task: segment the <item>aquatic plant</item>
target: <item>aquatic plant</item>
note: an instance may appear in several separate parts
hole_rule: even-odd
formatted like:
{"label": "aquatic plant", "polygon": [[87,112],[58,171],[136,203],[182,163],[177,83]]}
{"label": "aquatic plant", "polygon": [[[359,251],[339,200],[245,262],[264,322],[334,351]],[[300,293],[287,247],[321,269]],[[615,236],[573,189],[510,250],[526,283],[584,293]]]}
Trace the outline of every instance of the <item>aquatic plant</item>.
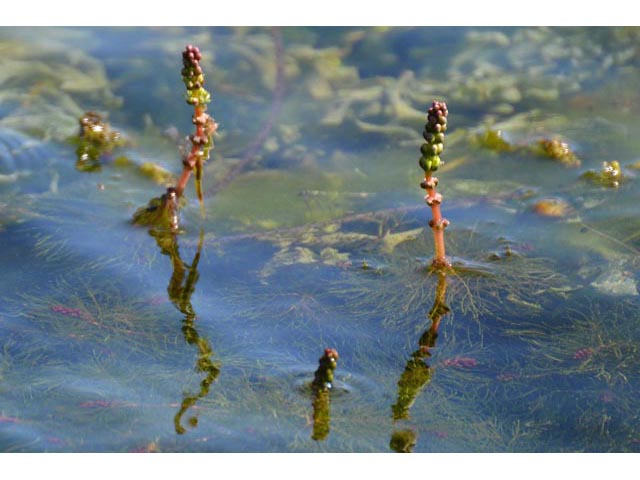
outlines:
{"label": "aquatic plant", "polygon": [[183,60],[182,78],[187,90],[186,97],[186,102],[194,107],[192,121],[196,128],[195,133],[190,135],[191,149],[182,156],[183,171],[175,187],[169,187],[162,196],[152,199],[146,207],[139,208],[133,215],[133,223],[139,225],[156,226],[174,231],[178,229],[178,212],[184,191],[191,175],[195,172],[195,185],[202,212],[204,213],[203,200],[202,180],[204,163],[208,158],[213,145],[212,137],[218,126],[212,117],[206,112],[207,106],[211,99],[211,95],[204,87],[204,74],[200,66],[201,54],[199,48],[188,44],[182,54]]}
{"label": "aquatic plant", "polygon": [[206,113],[207,105],[211,99],[211,95],[204,87],[205,78],[200,64],[201,56],[199,48],[188,44],[182,54],[183,60],[182,78],[187,90],[186,97],[186,102],[194,107],[192,121],[196,128],[195,133],[189,136],[192,146],[191,150],[183,157],[183,172],[175,188],[177,195],[181,197],[192,173],[195,172],[195,186],[201,208],[203,204],[202,179],[204,162],[209,158],[210,151],[213,147],[212,135],[217,129],[218,125],[210,115]]}
{"label": "aquatic plant", "polygon": [[449,221],[443,218],[440,209],[443,196],[435,191],[439,180],[431,174],[437,170],[441,163],[440,156],[444,149],[444,139],[447,128],[447,120],[448,110],[445,102],[434,101],[428,111],[427,121],[423,135],[425,142],[420,149],[422,155],[419,160],[419,164],[425,173],[425,178],[419,185],[428,192],[424,199],[432,211],[432,219],[428,222],[433,231],[434,239],[435,255],[432,261],[432,267],[439,268],[450,268],[452,264],[447,260],[445,252],[444,229],[449,225]]}
{"label": "aquatic plant", "polygon": [[580,160],[572,150],[568,144],[558,139],[549,139],[545,138],[538,141],[531,149],[533,152],[557,161],[569,167],[576,167],[580,166],[581,162]]}
{"label": "aquatic plant", "polygon": [[597,185],[615,188],[619,186],[621,181],[625,178],[622,172],[620,165],[618,161],[614,160],[610,162],[603,162],[602,167],[599,171],[591,170],[584,173],[581,178]]}
{"label": "aquatic plant", "polygon": [[529,156],[533,155],[537,157],[547,158],[562,164],[567,167],[577,167],[581,165],[581,161],[576,154],[567,143],[557,138],[542,138],[531,142],[513,143],[505,139],[501,130],[493,129],[488,129],[475,134],[471,138],[471,142],[480,147],[498,153],[518,153]]}
{"label": "aquatic plant", "polygon": [[124,140],[119,132],[112,129],[100,114],[90,111],[81,116],[79,120],[79,131],[77,137],[72,137],[71,142],[77,145],[76,152],[77,157],[76,168],[81,171],[98,171],[101,167],[101,158],[111,154],[116,148],[124,145]]}
{"label": "aquatic plant", "polygon": [[334,375],[334,371],[337,366],[337,362],[339,355],[336,349],[326,348],[323,355],[319,360],[319,366],[315,373],[314,379],[312,383],[313,393],[313,429],[312,438],[315,440],[324,440],[327,436],[329,432],[330,416],[330,400],[329,393],[333,387]]}

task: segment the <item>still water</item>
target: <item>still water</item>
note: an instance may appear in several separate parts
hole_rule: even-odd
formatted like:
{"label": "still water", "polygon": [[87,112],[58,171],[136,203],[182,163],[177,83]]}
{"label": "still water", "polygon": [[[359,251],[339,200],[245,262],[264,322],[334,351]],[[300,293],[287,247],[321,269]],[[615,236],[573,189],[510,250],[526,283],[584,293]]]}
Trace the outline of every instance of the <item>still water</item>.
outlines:
{"label": "still water", "polygon": [[[640,28],[280,28],[105,28],[1,29],[0,43],[0,452],[609,452],[640,452],[640,340],[638,180],[640,141]],[[130,223],[134,212],[173,183],[182,170],[181,149],[193,126],[180,75],[182,50],[187,43],[200,46],[207,88],[213,95],[207,110],[220,125],[204,173],[204,217],[191,182],[186,191],[178,235],[165,235]],[[446,100],[449,111],[446,144],[438,174],[443,214],[451,222],[444,236],[453,269],[444,275],[429,270],[434,246],[418,163],[427,109],[433,100]],[[77,163],[78,119],[87,111],[99,112],[123,140],[88,170]],[[332,391],[320,392],[311,385],[326,347],[339,352]]]}

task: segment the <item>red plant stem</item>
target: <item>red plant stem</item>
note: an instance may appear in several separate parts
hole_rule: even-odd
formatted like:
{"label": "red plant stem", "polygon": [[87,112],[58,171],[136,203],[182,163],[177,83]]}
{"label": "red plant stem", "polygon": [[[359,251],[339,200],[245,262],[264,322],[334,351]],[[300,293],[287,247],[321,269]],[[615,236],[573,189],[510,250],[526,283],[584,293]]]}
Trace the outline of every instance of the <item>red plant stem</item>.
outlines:
{"label": "red plant stem", "polygon": [[[178,197],[182,196],[184,190],[194,169],[195,160],[200,150],[200,146],[194,143],[191,150],[183,164],[183,170],[175,188]],[[202,115],[207,107],[200,105],[194,106],[194,117],[196,118]],[[199,123],[196,126],[196,137],[200,137],[204,136],[204,126]]]}
{"label": "red plant stem", "polygon": [[442,217],[440,206],[442,199],[442,195],[436,192],[436,188],[438,181],[436,177],[433,177],[430,170],[425,173],[425,182],[427,194],[425,198],[427,204],[431,207],[432,213],[432,219],[429,223],[434,235],[434,239],[435,255],[432,264],[433,267],[441,268],[443,267],[447,268],[452,266],[446,257],[445,248],[444,231],[449,222]]}

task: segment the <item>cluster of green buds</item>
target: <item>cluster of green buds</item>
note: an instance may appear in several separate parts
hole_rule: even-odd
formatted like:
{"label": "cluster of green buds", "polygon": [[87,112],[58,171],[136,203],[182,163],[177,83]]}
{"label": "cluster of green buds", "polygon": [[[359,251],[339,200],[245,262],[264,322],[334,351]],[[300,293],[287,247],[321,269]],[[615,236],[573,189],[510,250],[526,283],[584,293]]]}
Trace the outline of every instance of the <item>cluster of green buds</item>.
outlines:
{"label": "cluster of green buds", "polygon": [[319,366],[315,373],[313,384],[314,389],[322,391],[327,391],[332,390],[334,378],[334,371],[337,366],[337,361],[339,358],[338,352],[334,349],[326,348],[323,355],[319,360]]}
{"label": "cluster of green buds", "polygon": [[420,150],[422,155],[419,160],[420,167],[426,172],[431,171],[436,171],[441,163],[440,156],[444,149],[444,143],[445,133],[447,129],[447,120],[448,110],[445,102],[433,101],[432,105],[428,110],[428,116],[423,135],[426,143],[422,144]]}
{"label": "cluster of green buds", "polygon": [[199,63],[202,57],[199,48],[192,45],[187,45],[182,53],[183,61],[182,77],[187,89],[187,93],[186,98],[188,103],[195,106],[209,103],[211,99],[210,93],[204,87],[204,75]]}
{"label": "cluster of green buds", "polygon": [[[188,44],[183,52],[183,64],[182,75],[183,81],[187,89],[186,98],[187,103],[195,107],[195,111],[191,121],[196,127],[196,133],[188,136],[194,146],[203,148],[202,156],[206,161],[209,151],[213,147],[212,134],[217,130],[217,125],[210,115],[206,113],[206,106],[211,100],[211,95],[204,87],[205,77],[200,65],[201,55],[199,48]],[[186,157],[193,162],[195,159]]]}

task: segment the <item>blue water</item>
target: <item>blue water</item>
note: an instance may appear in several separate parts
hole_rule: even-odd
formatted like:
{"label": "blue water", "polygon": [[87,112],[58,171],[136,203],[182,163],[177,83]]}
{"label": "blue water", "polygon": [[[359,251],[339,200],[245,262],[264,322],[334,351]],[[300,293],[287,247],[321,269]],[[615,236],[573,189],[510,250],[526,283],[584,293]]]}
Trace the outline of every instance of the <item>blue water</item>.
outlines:
{"label": "blue water", "polygon": [[[411,431],[414,452],[638,452],[640,435],[635,406],[639,383],[638,225],[636,211],[637,94],[630,80],[640,67],[634,50],[638,29],[504,29],[490,34],[488,29],[167,29],[42,29],[56,53],[31,58],[43,76],[39,83],[16,67],[15,74],[31,91],[27,102],[11,82],[0,86],[12,108],[0,107],[0,174],[30,171],[0,185],[0,452],[388,452],[394,432]],[[180,174],[179,138],[193,129],[180,78],[180,51],[188,42],[201,46],[207,87],[214,91],[209,110],[221,126],[205,175],[205,218],[189,185],[181,215],[181,234],[158,239],[130,221],[135,210],[165,189],[136,170],[149,160]],[[445,98],[451,113],[438,190],[443,193],[447,248],[455,269],[446,276],[445,301],[450,310],[441,316],[436,338],[425,344],[441,279],[426,269],[434,252],[417,162],[428,102]],[[129,144],[105,158],[99,172],[76,171],[76,149],[60,132],[76,135],[74,109],[103,111]],[[313,380],[320,356],[328,346],[340,352],[329,407],[329,435],[313,441]],[[540,138],[565,139],[583,163],[573,169],[526,149]],[[625,179],[617,188],[589,184],[580,175],[612,159],[621,162]],[[518,148],[502,153],[480,148],[473,138],[488,128],[500,129]],[[81,83],[69,50],[102,69],[90,83]],[[568,205],[561,216],[542,216],[537,204],[547,197],[561,198]],[[393,418],[392,406],[398,402],[413,367],[406,418]],[[69,85],[44,88],[55,66],[68,68]],[[0,30],[0,43],[12,44],[22,33],[8,28]],[[126,155],[133,165],[118,166],[116,155]],[[609,67],[594,70],[590,54]],[[278,86],[277,62],[285,73]],[[342,120],[327,121],[338,110]],[[239,174],[227,175],[240,162]]]}

